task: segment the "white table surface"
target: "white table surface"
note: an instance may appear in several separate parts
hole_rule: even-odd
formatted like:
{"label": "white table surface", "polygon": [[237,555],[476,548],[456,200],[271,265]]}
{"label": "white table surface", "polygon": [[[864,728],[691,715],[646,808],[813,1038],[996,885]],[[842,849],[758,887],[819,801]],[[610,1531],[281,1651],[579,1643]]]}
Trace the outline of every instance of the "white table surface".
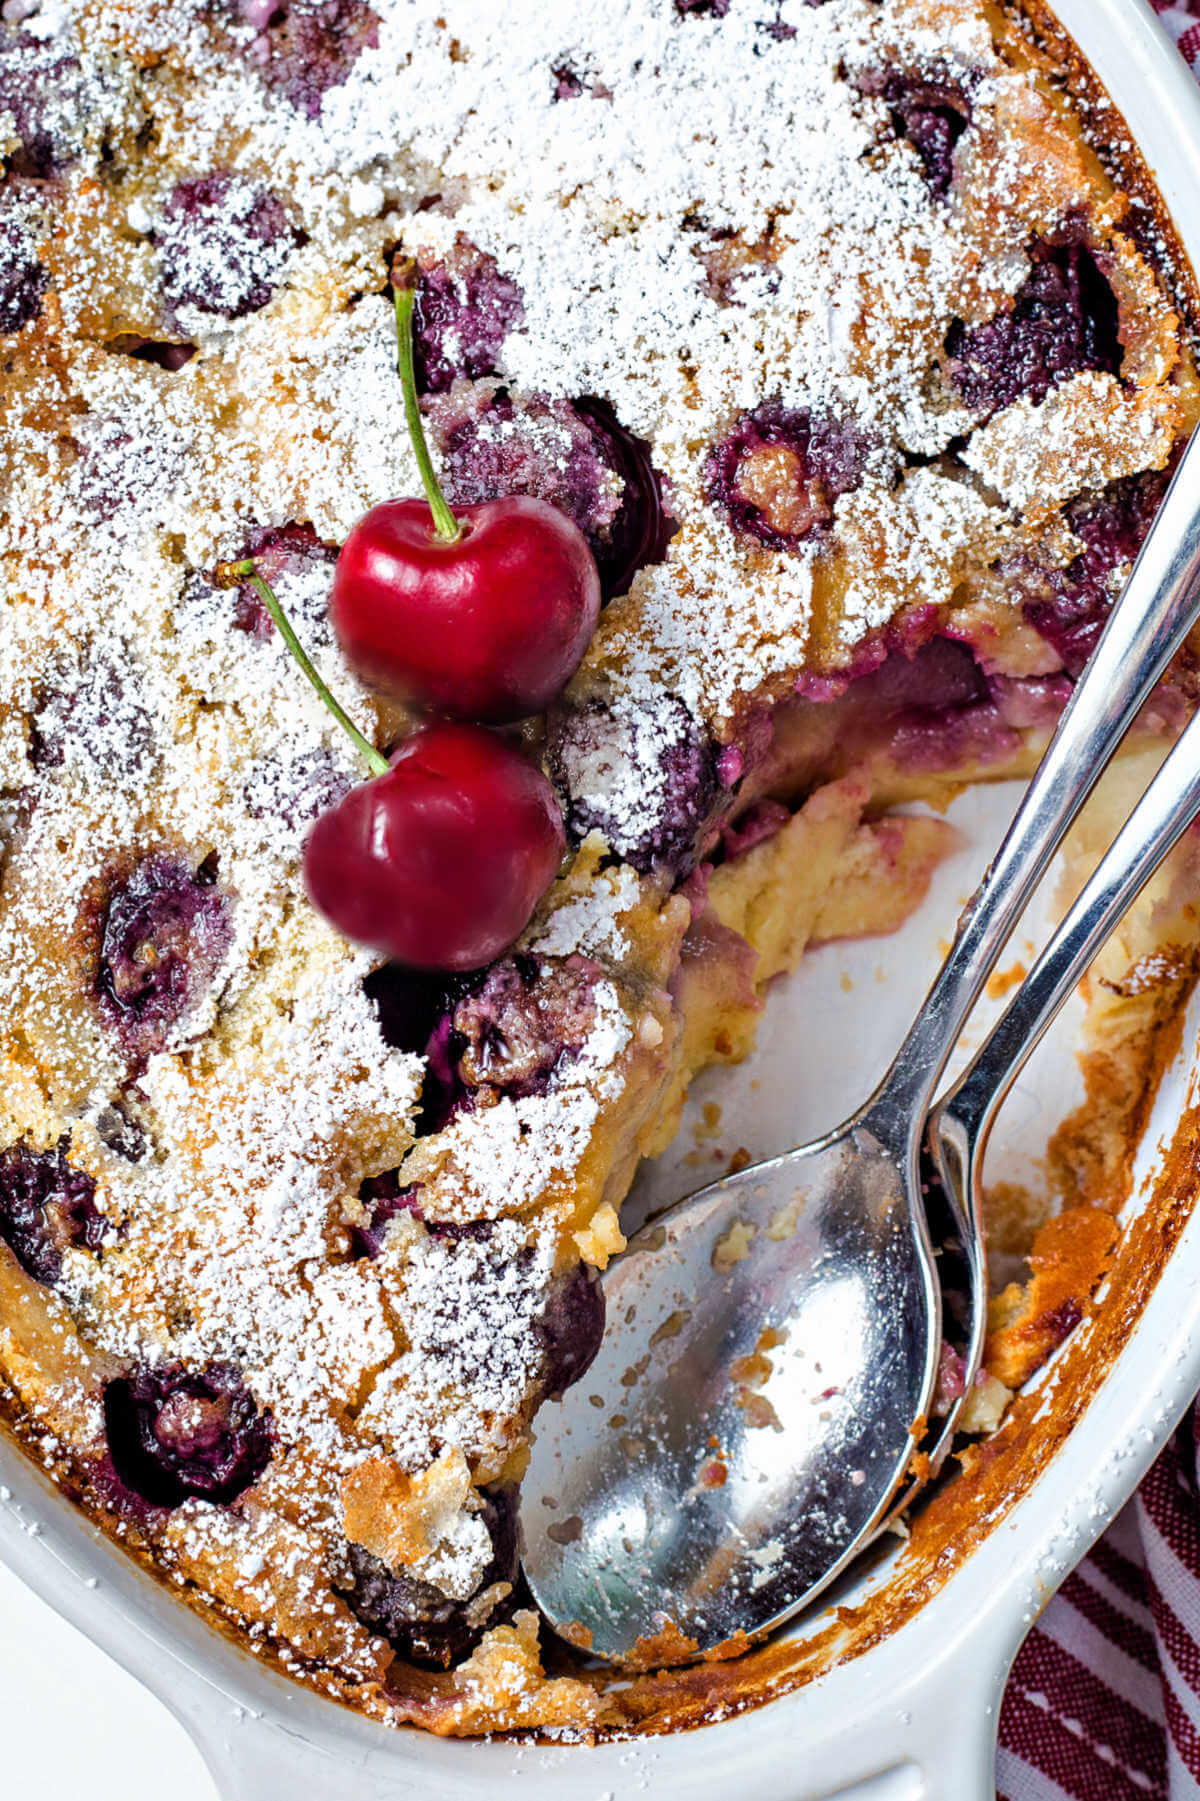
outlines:
{"label": "white table surface", "polygon": [[191,1741],[158,1701],[0,1566],[0,1793],[17,1798],[35,1797],[45,1801],[151,1801],[217,1801],[216,1789]]}

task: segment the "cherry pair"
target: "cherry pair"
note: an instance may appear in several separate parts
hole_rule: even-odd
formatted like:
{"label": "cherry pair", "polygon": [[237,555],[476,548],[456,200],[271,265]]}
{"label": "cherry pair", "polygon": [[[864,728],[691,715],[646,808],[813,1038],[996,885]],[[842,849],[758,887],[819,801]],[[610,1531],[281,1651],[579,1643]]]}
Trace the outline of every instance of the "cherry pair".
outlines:
{"label": "cherry pair", "polygon": [[452,512],[440,491],[424,439],[412,359],[413,266],[401,264],[393,273],[399,368],[408,425],[428,500],[394,500],[373,508],[353,529],[338,559],[330,605],[332,624],[347,660],[364,681],[389,697],[451,716],[419,727],[387,760],[359,733],[315,671],[253,559],[223,566],[223,581],[251,581],[302,670],[363,755],[373,775],[317,819],[304,845],[304,880],[313,905],[346,936],[416,968],[463,971],[491,962],[514,942],[556,874],[566,847],[561,813],[549,781],[512,743],[475,723],[505,724],[545,709],[577,669],[598,618],[601,595],[597,565],[580,529],[545,501],[513,495]]}

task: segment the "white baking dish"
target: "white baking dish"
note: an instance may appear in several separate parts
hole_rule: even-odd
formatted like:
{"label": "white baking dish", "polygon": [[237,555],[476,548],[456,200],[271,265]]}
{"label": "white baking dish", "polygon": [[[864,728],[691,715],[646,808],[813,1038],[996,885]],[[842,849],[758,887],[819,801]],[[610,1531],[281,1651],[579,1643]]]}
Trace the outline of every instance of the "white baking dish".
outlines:
{"label": "white baking dish", "polygon": [[[996,1716],[1008,1665],[1027,1627],[1063,1575],[1124,1502],[1200,1385],[1200,1217],[1190,1218],[1120,1354],[1045,1471],[929,1602],[873,1649],[770,1704],[691,1732],[599,1747],[519,1748],[501,1743],[444,1742],[411,1732],[391,1733],[293,1686],[218,1636],[102,1538],[15,1449],[0,1440],[0,1556],[32,1589],[159,1695],[195,1738],[227,1801],[401,1801],[465,1801],[507,1789],[550,1801],[624,1801],[685,1792],[691,1801],[722,1801],[743,1789],[763,1801],[800,1801],[851,1793],[861,1801],[978,1801],[991,1796]],[[1153,171],[1188,255],[1200,267],[1200,92],[1142,0],[1058,0],[1055,10],[1109,90]],[[875,989],[870,1045],[854,1042],[853,1008],[837,1006],[852,1091],[839,1094],[838,1057],[829,1055],[828,1020],[820,1020],[825,1092],[807,1086],[802,1106],[794,1093],[797,1061],[768,1054],[804,1034],[787,1012],[801,989],[775,997],[759,1068],[790,1071],[794,1079],[751,1092],[748,1073],[721,1078],[747,1105],[750,1149],[764,1155],[829,1124],[863,1095],[888,1053],[878,1016],[891,1009],[896,1037],[951,918],[962,867],[943,875],[930,907],[899,938],[836,953],[870,980],[876,964],[905,970],[907,980]],[[1160,1146],[1197,1099],[1199,1001],[1189,1010],[1181,1054],[1160,1087],[1134,1188],[1149,1190]],[[976,861],[1011,795],[975,795],[958,813],[971,820]],[[684,1192],[686,1161],[681,1151],[652,1181]],[[829,964],[800,972],[808,1008],[815,1004]]]}

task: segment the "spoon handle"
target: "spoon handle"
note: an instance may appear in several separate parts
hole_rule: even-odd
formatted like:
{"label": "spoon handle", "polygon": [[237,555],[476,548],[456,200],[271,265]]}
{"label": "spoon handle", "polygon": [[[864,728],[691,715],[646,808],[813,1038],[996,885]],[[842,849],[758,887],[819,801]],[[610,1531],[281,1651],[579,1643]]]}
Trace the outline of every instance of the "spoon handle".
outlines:
{"label": "spoon handle", "polygon": [[1105,942],[1166,855],[1200,815],[1200,714],[1195,715],[1037,960],[1034,967],[953,1088],[937,1103],[930,1116],[931,1139],[950,1163],[948,1172],[969,1212],[973,1213],[971,1169],[979,1164],[991,1125],[1015,1078]]}
{"label": "spoon handle", "polygon": [[1116,604],[1004,840],[961,919],[955,941],[886,1079],[887,1105],[897,1123],[909,1118],[917,1135],[949,1054],[1020,916],[1066,832],[1125,733],[1200,612],[1200,434],[1189,443],[1124,590]]}

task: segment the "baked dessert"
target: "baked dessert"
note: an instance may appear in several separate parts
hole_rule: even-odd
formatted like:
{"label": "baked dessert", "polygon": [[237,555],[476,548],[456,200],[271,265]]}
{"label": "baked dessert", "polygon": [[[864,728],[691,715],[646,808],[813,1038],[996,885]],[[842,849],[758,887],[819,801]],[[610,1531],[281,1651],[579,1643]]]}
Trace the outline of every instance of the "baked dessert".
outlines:
{"label": "baked dessert", "polygon": [[[543,1647],[516,1578],[517,1490],[535,1408],[584,1373],[604,1323],[596,1273],[622,1244],[619,1208],[639,1161],[668,1143],[694,1072],[747,1051],[772,977],[821,940],[894,928],[920,900],[950,832],[929,810],[972,780],[1027,772],[1071,688],[1200,410],[1188,328],[1189,283],[1147,181],[1076,60],[1046,22],[978,0],[642,0],[413,7],[385,0],[173,0],[139,5],[9,0],[0,45],[5,614],[1,690],[0,1366],[12,1431],[93,1518],[251,1649],[382,1720],[449,1732],[614,1730],[642,1716],[643,1679],[623,1688]],[[362,774],[352,749],[295,674],[249,579],[222,587],[219,567],[252,557],[365,736],[391,747],[417,722],[354,681],[326,612],[338,549],[368,507],[418,487],[396,381],[388,266],[398,247],[417,262],[416,369],[426,427],[452,505],[526,493],[559,507],[590,540],[607,604],[577,675],[520,739],[555,782],[572,851],[519,942],[482,971],[424,975],[353,947],[308,904],[298,877],[305,832]],[[1102,1182],[1076,1170],[1075,1206],[1038,1242],[1019,1206],[997,1228],[1006,1253],[1034,1252],[1033,1278],[1005,1291],[973,1424],[983,1429],[1078,1318],[1116,1234]],[[1109,1055],[1133,1045],[1113,1144],[1123,1145],[1153,1066],[1144,1028],[1179,998],[1183,958],[1126,995],[1151,1001],[1109,1022]],[[1135,746],[1150,760],[1191,704],[1186,662],[1147,708]]]}

